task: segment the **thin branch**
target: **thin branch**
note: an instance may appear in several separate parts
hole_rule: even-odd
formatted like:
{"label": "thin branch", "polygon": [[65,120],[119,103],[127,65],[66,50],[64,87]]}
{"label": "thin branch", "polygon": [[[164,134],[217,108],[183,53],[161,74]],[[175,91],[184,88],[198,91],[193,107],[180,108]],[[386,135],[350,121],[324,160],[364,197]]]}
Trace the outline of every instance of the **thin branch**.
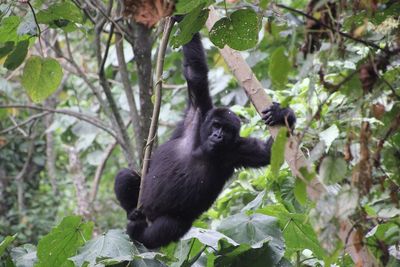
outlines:
{"label": "thin branch", "polygon": [[[174,22],[174,20],[170,17],[165,18],[165,19],[165,24],[162,38],[160,42],[156,65],[156,80],[155,89],[154,93],[155,97],[153,113],[150,127],[146,145],[141,176],[143,180],[143,178],[146,174],[148,169],[150,157],[152,150],[153,142],[155,138],[158,124],[158,121],[161,104],[162,75],[163,68],[166,48],[168,43],[169,38]],[[141,187],[139,193],[139,201],[142,191],[142,182]],[[138,207],[140,207],[140,202],[138,202]]]}
{"label": "thin branch", "polygon": [[121,116],[111,91],[109,84],[105,75],[104,66],[105,68],[105,62],[107,58],[109,49],[111,42],[112,37],[114,33],[114,27],[112,23],[111,30],[103,57],[101,55],[101,43],[100,41],[101,29],[99,25],[104,25],[100,20],[100,24],[96,25],[96,49],[99,67],[98,75],[100,80],[100,84],[103,90],[111,110],[111,120],[116,131],[118,136],[123,140],[123,152],[131,168],[133,168],[134,160],[132,145]]}
{"label": "thin branch", "polygon": [[59,109],[55,109],[43,107],[33,105],[25,104],[27,105],[21,104],[12,104],[10,105],[0,105],[0,109],[4,108],[5,109],[9,108],[30,109],[34,110],[45,111],[53,113],[57,113],[67,115],[79,119],[95,126],[100,129],[101,129],[109,134],[117,140],[120,145],[121,145],[121,140],[116,136],[115,132],[96,118],[80,113],[68,110]]}
{"label": "thin branch", "polygon": [[0,130],[0,134],[4,134],[15,129],[25,125],[26,124],[37,119],[45,116],[51,112],[46,111],[46,112],[39,113],[32,116],[27,119],[26,120],[15,125],[5,129],[1,131]]}
{"label": "thin branch", "polygon": [[41,29],[38,22],[36,14],[29,0],[27,3],[33,15],[36,26],[38,30],[38,35],[39,43],[41,50],[42,56],[43,54],[43,49],[41,41]]}
{"label": "thin branch", "polygon": [[[267,106],[272,104],[272,100],[266,93],[261,84],[257,79],[247,63],[239,53],[226,46],[220,51],[227,64],[237,78],[240,84],[245,90],[256,109],[260,113]],[[309,163],[300,150],[298,141],[293,135],[289,139],[285,149],[285,159],[295,177],[303,177],[299,170],[302,168],[310,169]],[[376,260],[365,246],[353,246],[346,247],[346,251],[350,254],[353,260],[356,264],[369,267],[371,266],[375,266]],[[307,192],[310,199],[314,201],[318,200],[322,194],[326,191],[322,184],[318,182],[318,179],[314,179],[309,183],[307,185]],[[339,235],[343,242],[345,241],[348,231],[352,226],[351,222],[347,220],[340,221],[340,230]],[[209,18],[206,23],[208,29],[211,29],[219,17],[215,10],[211,6],[210,8]],[[277,135],[278,131],[278,127],[269,127],[269,131],[273,137]],[[351,237],[355,236],[351,233]]]}
{"label": "thin branch", "polygon": [[331,26],[324,23],[320,20],[306,13],[301,11],[282,4],[274,4],[278,7],[300,15],[305,17],[318,23],[322,26],[328,29],[356,42],[361,43],[369,47],[376,48],[374,49],[386,51],[384,52],[389,53],[391,52],[388,49],[380,47],[380,46],[368,41],[354,37],[350,34],[340,31],[337,29]]}
{"label": "thin branch", "polygon": [[121,76],[121,80],[123,85],[124,91],[127,98],[130,114],[131,120],[133,125],[135,136],[135,144],[138,151],[137,155],[140,155],[142,147],[141,144],[143,139],[141,129],[139,114],[136,104],[135,98],[130,82],[128,71],[124,54],[123,41],[122,37],[119,33],[115,35],[116,42],[115,47],[116,45],[116,50],[119,68],[118,69]]}
{"label": "thin branch", "polygon": [[94,202],[96,198],[99,186],[103,172],[105,168],[107,162],[117,144],[118,143],[114,142],[110,144],[109,144],[105,151],[100,163],[97,168],[95,174],[93,181],[92,188],[90,194],[90,202]]}

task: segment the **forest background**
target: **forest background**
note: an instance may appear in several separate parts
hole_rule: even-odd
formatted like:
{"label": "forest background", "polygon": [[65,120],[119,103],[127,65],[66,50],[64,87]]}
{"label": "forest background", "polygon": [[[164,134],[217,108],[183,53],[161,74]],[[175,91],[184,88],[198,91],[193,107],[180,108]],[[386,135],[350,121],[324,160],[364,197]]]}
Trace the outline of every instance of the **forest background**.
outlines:
{"label": "forest background", "polygon": [[[0,266],[220,266],[400,266],[400,2],[395,0],[318,1],[294,0],[271,1],[265,0],[182,0],[178,1],[60,0],[0,0],[0,159]],[[201,216],[183,239],[156,252],[147,250],[139,244],[133,244],[124,233],[126,215],[117,203],[113,191],[114,177],[118,170],[128,166],[140,172],[147,141],[155,141],[154,146],[164,142],[182,116],[187,90],[182,73],[181,47],[197,30],[201,30],[210,68],[209,78],[213,103],[232,108],[242,119],[241,135],[266,138],[270,135],[249,99],[257,106],[272,101],[264,95],[258,96],[259,91],[266,92],[273,100],[292,107],[298,118],[295,134],[288,136],[280,131],[274,146],[271,166],[260,169],[238,169],[212,208]],[[163,47],[172,25],[167,17],[173,13],[188,14],[180,24],[173,27],[166,52]],[[157,127],[156,138],[148,138],[151,124]],[[162,84],[162,102],[158,107],[157,88]],[[254,90],[247,82],[260,83],[264,90]],[[165,59],[162,72],[155,71],[160,64],[164,51]],[[150,119],[159,106],[159,119]],[[304,155],[308,162],[306,169],[302,160]]]}

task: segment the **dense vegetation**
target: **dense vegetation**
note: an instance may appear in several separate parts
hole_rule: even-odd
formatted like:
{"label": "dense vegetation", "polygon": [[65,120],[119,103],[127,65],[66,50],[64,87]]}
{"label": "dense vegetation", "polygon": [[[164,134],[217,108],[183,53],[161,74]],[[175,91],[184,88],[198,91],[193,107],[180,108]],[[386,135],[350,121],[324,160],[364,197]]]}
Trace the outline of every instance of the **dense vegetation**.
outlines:
{"label": "dense vegetation", "polygon": [[[271,167],[255,170],[239,169],[211,209],[199,218],[192,229],[183,239],[156,252],[147,251],[143,246],[130,242],[124,231],[126,216],[115,200],[112,181],[118,169],[129,166],[140,171],[154,103],[154,88],[160,81],[153,75],[165,21],[162,17],[174,11],[171,1],[56,0],[0,1],[0,266],[82,266],[127,265],[130,261],[133,266],[328,266],[400,266],[400,2],[395,0],[357,0],[353,1],[303,0],[284,1],[252,0],[181,0],[176,3],[175,12],[189,14],[172,31],[162,74],[162,101],[155,146],[167,139],[182,114],[186,99],[186,85],[181,73],[182,58],[180,48],[196,31],[201,30],[209,61],[211,94],[216,104],[230,106],[242,119],[241,135],[265,138],[269,135],[241,85],[246,84],[231,74],[245,67],[241,62],[233,69],[220,54],[219,48],[228,47],[238,50],[266,91],[273,99],[293,108],[298,118],[294,136],[301,145],[294,150],[306,156],[311,167],[307,170],[291,162],[284,163],[286,134],[281,134],[273,148],[273,161]],[[209,30],[204,26],[211,13],[222,18]],[[136,12],[129,21],[123,15],[131,12]],[[145,24],[146,13],[153,19]]]}

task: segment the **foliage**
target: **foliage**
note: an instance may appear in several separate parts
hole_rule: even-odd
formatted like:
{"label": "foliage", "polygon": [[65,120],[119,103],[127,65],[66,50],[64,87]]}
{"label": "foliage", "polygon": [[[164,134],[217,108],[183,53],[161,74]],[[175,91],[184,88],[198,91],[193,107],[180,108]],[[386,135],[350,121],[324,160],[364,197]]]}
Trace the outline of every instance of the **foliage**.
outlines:
{"label": "foliage", "polygon": [[[139,64],[145,47],[135,47],[150,35],[149,59],[155,59],[159,29],[146,30],[120,19],[116,1],[98,1],[99,6],[83,5],[81,1],[9,1],[0,5],[0,266],[111,266],[131,262],[135,266],[250,266],[347,266],[357,265],[346,252],[347,241],[365,246],[383,266],[399,265],[400,223],[400,100],[399,25],[400,3],[391,0],[375,1],[235,1],[179,0],[175,9],[178,14],[188,13],[178,25],[170,44],[176,49],[189,41],[192,35],[203,28],[212,7],[222,16],[210,31],[202,33],[210,67],[209,77],[212,96],[216,105],[227,105],[242,118],[241,136],[268,139],[267,134],[256,112],[216,49],[227,46],[239,50],[268,93],[284,106],[289,103],[298,117],[295,134],[301,142],[299,150],[306,154],[313,166],[309,169],[300,169],[301,179],[292,174],[283,160],[287,131],[282,129],[272,149],[271,167],[261,169],[239,169],[213,206],[196,221],[193,228],[179,241],[156,252],[147,250],[137,243],[131,243],[123,231],[115,229],[125,227],[126,218],[113,196],[113,178],[118,169],[127,166],[129,149],[116,141],[115,135],[123,140],[121,132],[124,128],[135,150],[132,165],[140,166],[141,140],[135,140],[136,132],[143,125],[143,121],[132,121],[131,101],[137,104],[139,114],[145,109],[140,72],[145,68]],[[165,59],[163,100],[158,131],[158,144],[167,139],[181,115],[186,99],[180,50],[169,50]],[[95,200],[84,198],[90,209],[81,216],[69,216],[79,210],[79,190],[94,192],[98,171],[102,174]],[[307,195],[314,184],[310,182],[316,175],[326,192],[316,199]],[[339,235],[343,220],[351,223],[354,240],[343,240]],[[128,95],[124,81],[122,63],[126,65],[133,96]],[[79,164],[71,164],[70,146],[77,149]],[[118,44],[123,44],[124,63],[120,59]],[[76,183],[80,172],[85,178],[83,186]],[[115,114],[121,117],[123,128],[118,123]],[[138,37],[130,32],[147,34]]]}

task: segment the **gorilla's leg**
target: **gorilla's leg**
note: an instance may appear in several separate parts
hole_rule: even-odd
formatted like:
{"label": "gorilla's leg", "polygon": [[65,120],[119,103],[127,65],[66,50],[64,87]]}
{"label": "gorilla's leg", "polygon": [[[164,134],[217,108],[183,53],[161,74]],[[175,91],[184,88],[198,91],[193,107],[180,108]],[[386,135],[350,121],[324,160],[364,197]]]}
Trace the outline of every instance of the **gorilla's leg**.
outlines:
{"label": "gorilla's leg", "polygon": [[158,218],[148,226],[145,220],[134,221],[130,221],[127,226],[127,232],[131,239],[137,240],[145,245],[148,249],[157,248],[166,245],[172,241],[177,241],[181,237],[189,230],[191,226],[191,222],[179,220],[175,218],[168,216],[163,216]]}
{"label": "gorilla's leg", "polygon": [[114,189],[116,196],[121,206],[127,211],[127,215],[133,211],[137,207],[138,198],[140,187],[140,175],[135,172],[129,169],[123,169],[118,172],[115,179]]}

